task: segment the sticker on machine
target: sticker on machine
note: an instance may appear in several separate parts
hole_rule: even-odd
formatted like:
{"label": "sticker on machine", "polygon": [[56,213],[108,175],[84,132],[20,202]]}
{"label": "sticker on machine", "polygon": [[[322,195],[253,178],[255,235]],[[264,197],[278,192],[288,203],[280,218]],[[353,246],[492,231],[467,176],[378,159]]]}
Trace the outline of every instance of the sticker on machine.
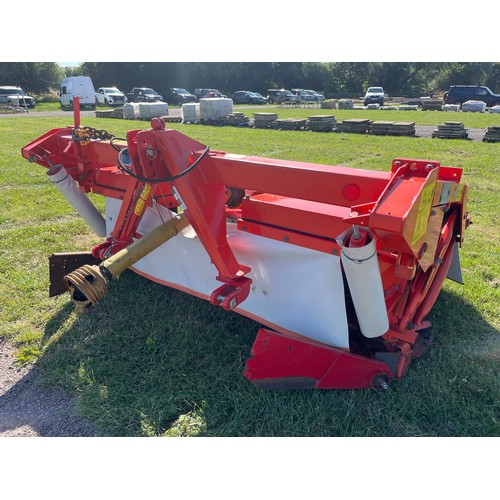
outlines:
{"label": "sticker on machine", "polygon": [[436,184],[432,183],[424,187],[421,192],[420,198],[420,202],[418,210],[412,242],[412,246],[419,241],[421,237],[425,234],[432,204],[433,197],[434,193],[435,185]]}

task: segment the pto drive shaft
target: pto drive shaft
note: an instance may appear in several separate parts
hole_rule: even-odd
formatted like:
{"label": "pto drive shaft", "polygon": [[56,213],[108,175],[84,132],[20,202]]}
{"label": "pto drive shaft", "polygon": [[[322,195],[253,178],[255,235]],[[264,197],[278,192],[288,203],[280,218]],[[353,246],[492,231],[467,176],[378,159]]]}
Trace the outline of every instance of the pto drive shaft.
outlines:
{"label": "pto drive shaft", "polygon": [[101,263],[93,266],[85,265],[64,277],[65,282],[68,289],[77,314],[83,314],[87,312],[107,293],[110,281],[137,262],[145,256],[189,226],[189,222],[184,214],[180,214],[167,221]]}

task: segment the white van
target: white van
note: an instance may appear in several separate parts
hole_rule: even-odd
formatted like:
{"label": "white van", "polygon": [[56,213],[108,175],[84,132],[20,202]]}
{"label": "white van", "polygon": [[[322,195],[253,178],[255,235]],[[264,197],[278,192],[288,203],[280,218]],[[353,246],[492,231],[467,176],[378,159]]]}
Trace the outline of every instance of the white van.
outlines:
{"label": "white van", "polygon": [[95,110],[96,104],[95,90],[91,78],[84,76],[77,76],[75,77],[69,77],[62,80],[60,91],[60,102],[62,107],[73,107],[73,101],[75,96],[80,97],[80,107],[91,107]]}

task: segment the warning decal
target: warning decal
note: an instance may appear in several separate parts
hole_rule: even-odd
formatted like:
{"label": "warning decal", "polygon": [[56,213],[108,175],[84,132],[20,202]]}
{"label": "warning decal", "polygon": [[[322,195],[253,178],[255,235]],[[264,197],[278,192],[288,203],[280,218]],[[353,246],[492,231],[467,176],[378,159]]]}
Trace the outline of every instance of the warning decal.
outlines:
{"label": "warning decal", "polygon": [[420,202],[417,216],[415,226],[415,230],[413,236],[412,242],[412,246],[425,234],[432,204],[433,196],[434,195],[435,183],[431,183],[424,187],[421,192],[420,198]]}

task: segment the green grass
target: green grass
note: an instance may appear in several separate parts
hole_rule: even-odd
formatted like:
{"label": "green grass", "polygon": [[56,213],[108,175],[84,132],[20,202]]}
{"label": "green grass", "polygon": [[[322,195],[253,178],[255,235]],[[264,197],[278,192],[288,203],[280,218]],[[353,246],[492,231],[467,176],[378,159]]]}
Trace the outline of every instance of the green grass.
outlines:
{"label": "green grass", "polygon": [[[256,389],[241,375],[259,325],[234,313],[227,313],[201,300],[151,282],[129,271],[122,274],[92,314],[76,318],[67,295],[48,299],[48,256],[53,252],[87,250],[100,241],[46,180],[45,169],[22,159],[19,149],[50,129],[71,124],[72,116],[47,118],[31,116],[0,118],[0,332],[17,346],[19,362],[37,359],[45,384],[64,387],[78,396],[78,409],[111,436],[492,436],[500,435],[500,309],[500,251],[497,216],[500,193],[499,145],[464,141],[246,129],[177,124],[169,125],[215,149],[244,154],[378,170],[388,170],[394,156],[432,159],[464,169],[464,180],[470,186],[469,209],[473,218],[461,254],[465,287],[447,281],[430,316],[436,337],[427,355],[412,364],[406,375],[383,394],[366,391],[265,391]],[[90,118],[83,124],[123,136],[127,130],[148,128],[148,122]],[[279,110],[279,116],[308,116],[320,110]],[[435,116],[442,122],[443,112],[409,112],[414,116]],[[482,121],[480,127],[488,126],[489,115],[475,115],[470,119]],[[101,211],[104,201],[95,195],[92,199]],[[366,112],[350,111],[349,116],[371,116]]]}

